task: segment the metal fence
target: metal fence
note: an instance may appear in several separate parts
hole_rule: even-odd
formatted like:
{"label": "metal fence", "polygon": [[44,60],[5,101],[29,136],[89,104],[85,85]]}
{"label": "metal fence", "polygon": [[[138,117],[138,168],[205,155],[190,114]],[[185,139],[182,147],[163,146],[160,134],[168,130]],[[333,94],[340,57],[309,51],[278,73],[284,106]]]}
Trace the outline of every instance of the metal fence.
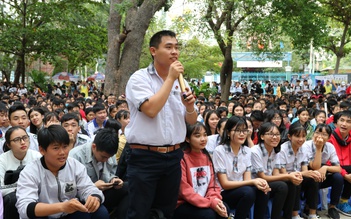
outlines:
{"label": "metal fence", "polygon": [[[311,74],[305,73],[283,72],[233,72],[232,75],[232,80],[235,81],[239,81],[241,82],[248,81],[251,79],[254,81],[269,81],[279,83],[281,83],[286,80],[290,82],[295,80],[298,79],[304,80],[305,79],[310,79],[314,80],[314,77],[322,74],[318,73]],[[207,76],[202,80],[207,82],[212,81],[220,82],[220,76],[219,74],[215,74],[210,77]]]}

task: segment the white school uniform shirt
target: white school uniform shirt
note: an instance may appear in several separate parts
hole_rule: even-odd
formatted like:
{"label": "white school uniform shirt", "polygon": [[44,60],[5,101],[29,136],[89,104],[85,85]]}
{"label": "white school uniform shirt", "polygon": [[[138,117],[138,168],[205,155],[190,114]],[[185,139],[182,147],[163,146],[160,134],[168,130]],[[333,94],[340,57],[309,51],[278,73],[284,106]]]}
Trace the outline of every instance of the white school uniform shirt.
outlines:
{"label": "white school uniform shirt", "polygon": [[[335,166],[340,165],[340,164],[334,145],[329,142],[326,142],[324,146],[322,151],[321,158],[322,165],[324,165],[328,162],[326,161],[330,161],[332,166]],[[309,162],[314,160],[315,155],[316,151],[316,147],[312,140],[309,140],[304,143],[302,147],[303,147],[306,152],[307,156],[308,156]]]}
{"label": "white school uniform shirt", "polygon": [[[186,127],[185,118],[186,114],[185,107],[181,100],[181,90],[178,80],[174,81],[171,91],[166,102],[158,114],[153,118],[148,117],[147,115],[140,111],[140,108],[143,103],[153,96],[160,90],[164,83],[164,81],[158,74],[152,63],[147,68],[141,69],[132,74],[126,86],[126,95],[130,113],[130,122],[125,129],[125,135],[129,144],[137,144],[157,146],[178,144],[184,141],[186,134]],[[185,80],[185,86],[189,87],[188,83]]]}
{"label": "white school uniform shirt", "polygon": [[339,96],[340,96],[346,93],[346,86],[338,86],[336,90],[336,92],[338,95]]}
{"label": "white school uniform shirt", "polygon": [[[14,155],[12,151],[13,150],[10,150],[0,155],[0,185],[4,187],[4,182],[5,174],[7,170],[17,170],[17,169],[20,165],[24,165],[24,166],[29,164],[33,161],[43,156],[39,153],[40,152],[29,149],[28,149],[25,156],[22,160],[18,160]],[[1,190],[2,196],[4,196],[16,190],[17,185],[12,184],[12,186],[7,187],[9,188],[3,189]]]}
{"label": "white school uniform shirt", "polygon": [[[307,90],[311,91],[310,86],[311,85],[304,85],[303,83],[303,90]],[[311,92],[303,92],[303,95],[307,96],[309,99],[311,95]]]}
{"label": "white school uniform shirt", "polygon": [[207,142],[206,147],[205,147],[207,151],[211,154],[213,154],[214,151],[217,146],[219,145],[220,141],[221,138],[220,138],[219,134],[214,134],[216,135],[212,135],[208,136],[208,138]]}
{"label": "white school uniform shirt", "polygon": [[213,162],[214,168],[216,173],[222,173],[227,175],[228,180],[233,181],[243,181],[243,174],[246,172],[251,172],[251,149],[246,146],[241,146],[238,155],[234,155],[234,154],[230,146],[226,145],[220,145],[215,148],[213,155]]}
{"label": "white school uniform shirt", "polygon": [[300,91],[302,91],[302,87],[300,85],[296,85],[294,88],[295,94],[296,94]]}
{"label": "white school uniform shirt", "polygon": [[307,166],[308,164],[308,158],[307,153],[305,150],[305,148],[301,147],[299,148],[296,154],[294,154],[292,146],[290,141],[287,141],[281,145],[281,149],[278,155],[281,167],[282,168],[286,169],[287,173],[299,171],[299,173],[302,169],[302,166]]}
{"label": "white school uniform shirt", "polygon": [[266,175],[271,176],[273,172],[274,169],[280,169],[280,163],[279,158],[277,152],[276,154],[274,150],[273,149],[270,155],[268,155],[268,152],[263,144],[259,144],[254,146],[251,148],[251,152],[252,172],[252,177],[254,178],[258,178],[257,173],[262,172]]}

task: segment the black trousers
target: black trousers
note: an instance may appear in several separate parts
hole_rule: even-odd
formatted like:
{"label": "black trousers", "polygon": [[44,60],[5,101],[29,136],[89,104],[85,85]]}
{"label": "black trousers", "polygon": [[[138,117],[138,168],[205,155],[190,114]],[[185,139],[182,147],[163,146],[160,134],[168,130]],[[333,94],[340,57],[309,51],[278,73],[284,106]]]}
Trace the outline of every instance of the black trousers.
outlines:
{"label": "black trousers", "polygon": [[112,212],[115,208],[116,210],[114,216],[116,216],[116,218],[120,218],[125,219],[127,215],[128,206],[129,202],[128,193],[128,182],[124,182],[122,188],[118,189],[113,188],[103,191],[103,193],[105,197],[104,206],[107,208],[108,212]]}
{"label": "black trousers", "polygon": [[274,219],[280,219],[281,217],[281,213],[283,209],[285,202],[287,198],[288,192],[288,185],[283,181],[276,181],[272,182],[269,182],[269,185],[271,189],[271,191],[269,194],[271,199],[272,197],[273,201],[271,214],[271,218]]}
{"label": "black trousers", "polygon": [[341,174],[339,173],[328,173],[325,181],[319,184],[320,186],[320,188],[324,188],[331,187],[330,202],[331,205],[336,205],[340,202],[339,201],[341,195],[344,182],[344,180]]}
{"label": "black trousers", "polygon": [[172,218],[178,198],[180,181],[181,179],[181,169],[180,162],[183,156],[183,151],[180,149],[166,153],[161,153],[139,149],[132,149],[127,161],[128,162],[127,169],[127,176],[129,187],[129,204],[128,208],[127,219],[142,219],[149,218],[150,210],[154,208],[162,211],[166,218]]}
{"label": "black trousers", "polygon": [[15,191],[8,194],[3,197],[4,207],[4,219],[19,219],[19,215],[17,209],[15,205],[17,200],[16,196],[16,192]]}
{"label": "black trousers", "polygon": [[292,216],[292,211],[299,211],[301,206],[301,192],[303,188],[304,192],[305,190],[304,197],[306,200],[306,204],[312,207],[309,207],[313,209],[317,208],[312,206],[317,206],[318,196],[318,183],[316,182],[311,178],[304,177],[304,178],[303,182],[299,185],[295,185],[291,182],[290,181],[286,182],[288,186],[288,195],[283,209],[284,213],[283,214],[283,218],[291,218]]}
{"label": "black trousers", "polygon": [[[345,199],[349,199],[351,195],[351,184],[346,180],[344,180],[344,186],[343,191],[341,197],[341,198]],[[351,166],[342,166],[342,168],[346,170],[349,175],[351,172]]]}
{"label": "black trousers", "polygon": [[231,209],[235,209],[235,219],[246,219],[248,215],[253,204],[255,204],[254,209],[254,219],[264,219],[266,214],[268,199],[269,201],[269,196],[264,193],[253,186],[244,186],[233,189],[227,190],[222,191],[221,195],[224,202],[228,204]]}

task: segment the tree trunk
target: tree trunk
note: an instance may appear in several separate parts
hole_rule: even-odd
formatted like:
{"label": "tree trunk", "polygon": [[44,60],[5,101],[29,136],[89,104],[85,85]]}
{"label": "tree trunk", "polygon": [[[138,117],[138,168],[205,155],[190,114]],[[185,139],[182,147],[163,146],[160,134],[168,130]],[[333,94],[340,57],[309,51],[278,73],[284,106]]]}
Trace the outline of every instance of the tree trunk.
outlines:
{"label": "tree trunk", "polygon": [[8,83],[10,81],[10,77],[11,71],[1,70],[2,74],[2,79],[4,79],[5,78]]}
{"label": "tree trunk", "polygon": [[14,84],[18,84],[19,82],[20,77],[23,75],[24,75],[25,69],[25,64],[24,59],[25,55],[23,54],[19,56],[17,60],[17,64],[15,72]]}
{"label": "tree trunk", "polygon": [[221,100],[227,102],[229,98],[230,90],[232,75],[233,65],[233,61],[231,53],[231,50],[232,46],[230,45],[228,45],[225,50],[225,54],[224,61],[221,68],[220,74],[221,82],[220,81],[221,87]]}
{"label": "tree trunk", "polygon": [[349,29],[349,23],[348,23],[344,25],[344,27],[343,34],[340,40],[340,45],[338,51],[335,53],[337,57],[335,68],[334,74],[338,74],[341,59],[345,56],[345,53],[344,48],[346,44],[346,40]]}
{"label": "tree trunk", "polygon": [[104,93],[108,95],[108,94],[112,93],[116,95],[117,93],[117,86],[116,79],[119,62],[119,51],[120,45],[118,42],[118,38],[120,30],[121,22],[121,17],[116,9],[116,5],[121,3],[121,0],[111,0],[110,5],[110,10],[108,24],[108,51],[106,67],[105,82]]}
{"label": "tree trunk", "polygon": [[[123,0],[112,0],[109,20],[108,33],[108,55],[106,69],[105,87],[104,91],[106,95],[111,93],[118,95],[125,93],[126,84],[131,74],[135,72],[139,68],[139,64],[143,41],[146,31],[147,30],[151,20],[156,12],[162,8],[165,4],[166,0],[144,0],[140,7],[137,6],[137,2],[134,2],[134,6],[129,9],[126,15],[125,24],[125,30],[131,31],[127,35],[124,41],[121,42],[121,34],[122,18],[115,9],[115,4]],[[121,47],[124,42],[123,49]]]}
{"label": "tree trunk", "polygon": [[337,56],[336,61],[335,69],[334,70],[334,74],[338,74],[339,72],[340,63],[342,58],[341,56]]}

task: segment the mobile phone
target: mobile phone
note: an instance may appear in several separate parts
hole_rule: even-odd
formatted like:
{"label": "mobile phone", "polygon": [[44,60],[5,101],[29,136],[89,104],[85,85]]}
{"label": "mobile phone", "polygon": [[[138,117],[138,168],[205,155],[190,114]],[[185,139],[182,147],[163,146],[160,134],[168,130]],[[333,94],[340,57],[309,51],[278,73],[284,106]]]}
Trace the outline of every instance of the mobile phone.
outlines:
{"label": "mobile phone", "polygon": [[113,186],[120,185],[122,183],[120,182],[115,182],[114,181]]}

